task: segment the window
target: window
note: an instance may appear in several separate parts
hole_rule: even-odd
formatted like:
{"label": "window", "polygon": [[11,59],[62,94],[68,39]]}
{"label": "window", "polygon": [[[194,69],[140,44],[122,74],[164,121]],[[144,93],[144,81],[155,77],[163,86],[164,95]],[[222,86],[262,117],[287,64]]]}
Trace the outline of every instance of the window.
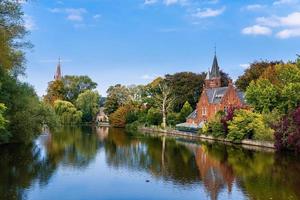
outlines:
{"label": "window", "polygon": [[202,114],[203,116],[207,115],[207,108],[206,107],[202,107]]}

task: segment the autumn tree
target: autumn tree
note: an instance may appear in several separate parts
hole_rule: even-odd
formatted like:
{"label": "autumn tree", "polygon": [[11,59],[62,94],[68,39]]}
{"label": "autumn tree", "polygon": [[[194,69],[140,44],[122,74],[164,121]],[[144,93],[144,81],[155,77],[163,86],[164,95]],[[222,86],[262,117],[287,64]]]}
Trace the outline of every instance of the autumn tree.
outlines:
{"label": "autumn tree", "polygon": [[278,64],[282,63],[282,61],[256,61],[252,63],[251,63],[249,67],[245,70],[243,75],[239,76],[235,84],[236,84],[237,88],[243,91],[246,91],[246,89],[251,82],[252,81],[254,81],[258,79],[269,66],[273,67]]}
{"label": "autumn tree", "polygon": [[50,104],[51,105],[53,105],[56,100],[64,100],[65,98],[65,90],[64,86],[63,81],[59,80],[57,80],[50,82],[48,85],[47,92],[45,96],[44,97],[44,101]]}

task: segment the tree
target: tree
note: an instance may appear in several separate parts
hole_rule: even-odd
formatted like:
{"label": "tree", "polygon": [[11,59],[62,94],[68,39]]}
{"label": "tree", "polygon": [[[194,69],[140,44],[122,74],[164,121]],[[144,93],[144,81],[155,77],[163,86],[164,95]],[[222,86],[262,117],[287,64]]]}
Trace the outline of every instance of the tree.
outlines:
{"label": "tree", "polygon": [[272,140],[273,138],[273,133],[274,131],[269,127],[267,125],[264,120],[263,116],[261,114],[255,113],[250,110],[246,110],[240,109],[241,110],[236,110],[232,121],[230,122],[228,127],[229,131],[228,136],[227,134],[227,139],[234,141],[238,141],[238,142],[244,139],[266,140]]}
{"label": "tree", "polygon": [[254,109],[259,112],[263,112],[263,111],[267,112],[271,111],[276,107],[279,105],[279,94],[278,90],[275,86],[271,84],[269,80],[263,79],[259,79],[259,80],[251,82],[245,94],[247,103],[253,106]]}
{"label": "tree", "polygon": [[64,87],[65,97],[64,99],[73,103],[75,103],[75,102],[79,95],[87,90],[92,90],[96,88],[97,87],[97,83],[93,82],[90,77],[86,76],[74,76],[66,75],[68,76],[64,76],[62,80],[63,82]]}
{"label": "tree", "polygon": [[131,106],[129,105],[124,106],[126,105],[119,107],[115,112],[110,115],[109,120],[110,118],[110,123],[113,127],[124,128],[126,124],[126,118],[127,114],[131,111]]}
{"label": "tree", "polygon": [[173,104],[174,98],[173,94],[171,93],[171,89],[164,80],[159,83],[159,91],[154,97],[155,104],[160,110],[162,114],[162,128],[166,129],[166,125],[167,113],[170,109]]}
{"label": "tree", "polygon": [[191,114],[193,110],[191,106],[188,101],[186,101],[181,110],[179,116],[180,122],[184,122],[186,121],[186,117],[190,114]]}
{"label": "tree", "polygon": [[59,80],[57,80],[50,82],[48,85],[47,92],[45,96],[44,97],[44,101],[50,104],[51,105],[53,105],[56,100],[64,100],[65,98],[65,90],[64,86],[63,81]]}
{"label": "tree", "polygon": [[105,104],[105,109],[106,113],[110,114],[114,112],[120,107],[125,105],[130,99],[129,91],[127,87],[120,85],[122,84],[118,84],[114,86],[110,86],[107,91],[107,96]]}
{"label": "tree", "polygon": [[278,64],[282,63],[282,61],[256,61],[252,63],[251,63],[249,68],[247,68],[242,76],[239,76],[235,84],[236,84],[237,88],[243,91],[246,91],[246,89],[251,82],[257,80],[263,73],[268,67],[273,67]]}
{"label": "tree", "polygon": [[275,146],[277,150],[293,150],[299,153],[300,153],[300,107],[298,107],[298,108],[283,117],[281,121],[275,125]]}
{"label": "tree", "polygon": [[83,115],[82,118],[83,122],[91,122],[95,121],[96,116],[99,110],[99,105],[100,95],[95,91],[88,90],[80,94],[79,95],[76,101],[76,107],[81,111]]}
{"label": "tree", "polygon": [[5,110],[7,109],[4,104],[0,103],[0,141],[7,141],[7,140],[9,136],[9,134],[8,134],[6,129],[8,122],[9,121],[5,119],[4,114]]}
{"label": "tree", "polygon": [[66,125],[75,125],[81,123],[82,116],[82,112],[77,110],[76,108],[71,102],[59,100],[56,100],[54,103],[54,108],[56,113],[59,117],[60,123]]}
{"label": "tree", "polygon": [[23,18],[24,14],[22,11],[22,5],[16,1],[6,0],[1,0],[0,3],[0,66],[8,72],[16,76],[20,74],[24,74],[25,66],[24,68],[25,58],[25,52],[22,50],[25,48],[30,48],[31,44],[27,41],[25,41],[25,37],[27,32],[25,28]]}
{"label": "tree", "polygon": [[179,112],[181,108],[182,108],[186,101],[190,102],[191,106],[195,108],[198,101],[203,88],[204,81],[206,76],[205,73],[199,74],[194,73],[190,72],[179,72],[181,73],[176,73],[172,75],[168,74],[165,76],[165,80],[171,89],[171,93],[175,95],[175,99],[173,103],[173,111],[175,112]]}

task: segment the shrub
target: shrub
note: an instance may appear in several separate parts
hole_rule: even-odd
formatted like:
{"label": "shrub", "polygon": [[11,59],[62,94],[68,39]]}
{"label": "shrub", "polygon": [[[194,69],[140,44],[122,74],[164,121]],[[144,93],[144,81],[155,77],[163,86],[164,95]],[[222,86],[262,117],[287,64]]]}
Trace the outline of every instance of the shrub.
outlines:
{"label": "shrub", "polygon": [[151,108],[148,110],[147,117],[147,123],[150,125],[160,125],[162,122],[162,116],[161,112],[157,109],[153,108]]}
{"label": "shrub", "polygon": [[298,153],[300,153],[300,108],[299,106],[296,110],[284,116],[278,124],[274,126],[275,130],[275,146],[277,150],[292,150]]}
{"label": "shrub", "polygon": [[180,123],[179,118],[179,117],[178,113],[169,113],[167,116],[167,124],[170,126],[174,126],[179,123]]}
{"label": "shrub", "polygon": [[225,136],[225,132],[223,126],[223,124],[221,123],[219,118],[215,118],[217,119],[214,119],[208,122],[203,126],[202,131],[204,134],[208,135],[212,135],[214,137],[223,137]]}
{"label": "shrub", "polygon": [[237,110],[234,114],[233,120],[230,122],[228,128],[229,132],[226,138],[232,141],[238,142],[244,139],[266,140],[272,140],[273,130],[269,127],[267,125],[264,120],[263,116],[261,114],[255,113],[249,110],[245,110],[241,109],[242,110]]}

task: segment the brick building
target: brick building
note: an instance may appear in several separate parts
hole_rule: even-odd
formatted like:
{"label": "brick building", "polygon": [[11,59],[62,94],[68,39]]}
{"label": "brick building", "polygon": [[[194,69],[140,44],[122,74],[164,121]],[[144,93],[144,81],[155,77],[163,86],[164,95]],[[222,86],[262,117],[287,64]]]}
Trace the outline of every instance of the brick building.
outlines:
{"label": "brick building", "polygon": [[214,57],[212,66],[210,70],[207,75],[201,96],[200,97],[195,110],[187,117],[186,123],[180,124],[177,126],[201,127],[203,123],[213,118],[217,112],[221,110],[226,111],[227,108],[231,106],[241,107],[245,106],[244,96],[243,92],[240,91],[235,88],[231,80],[229,82],[228,86],[224,87],[221,86],[221,77],[220,70],[217,59],[216,54]]}

